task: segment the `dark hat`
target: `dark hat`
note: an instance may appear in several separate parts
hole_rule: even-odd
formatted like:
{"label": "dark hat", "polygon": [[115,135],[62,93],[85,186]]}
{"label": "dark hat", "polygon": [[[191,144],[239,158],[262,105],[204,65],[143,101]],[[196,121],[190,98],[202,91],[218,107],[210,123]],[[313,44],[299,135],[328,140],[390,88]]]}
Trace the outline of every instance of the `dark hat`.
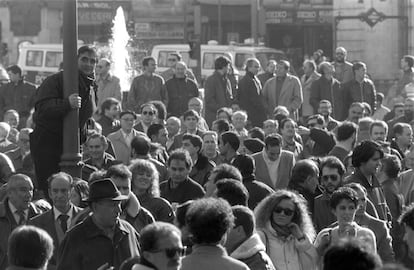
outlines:
{"label": "dark hat", "polygon": [[248,138],[250,139],[245,139],[243,143],[244,143],[244,145],[249,151],[253,153],[257,153],[263,150],[263,149],[265,145],[260,139],[256,138]]}
{"label": "dark hat", "polygon": [[107,178],[95,181],[90,185],[89,190],[89,197],[87,201],[88,202],[92,202],[102,200],[104,199],[108,200],[117,201],[124,200],[128,199],[128,196],[121,195],[120,191],[118,190],[112,180],[108,178]]}

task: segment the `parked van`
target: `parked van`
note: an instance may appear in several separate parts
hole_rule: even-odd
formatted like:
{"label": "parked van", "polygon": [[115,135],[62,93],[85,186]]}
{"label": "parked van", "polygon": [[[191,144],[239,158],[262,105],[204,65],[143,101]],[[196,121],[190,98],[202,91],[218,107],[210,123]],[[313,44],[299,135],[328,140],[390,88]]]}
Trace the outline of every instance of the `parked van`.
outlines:
{"label": "parked van", "polygon": [[59,67],[63,60],[63,44],[27,44],[20,46],[19,50],[18,65],[21,67],[26,80],[39,86],[43,80],[48,76],[59,71]]}
{"label": "parked van", "polygon": [[[285,53],[282,51],[267,47],[246,45],[201,45],[201,70],[202,80],[211,75],[214,71],[214,63],[216,58],[220,56],[226,56],[230,58],[234,67],[236,72],[242,76],[245,74],[244,65],[247,58],[256,57],[260,61],[262,68],[265,68],[269,60],[273,59],[277,61],[286,58]],[[189,54],[190,48],[188,44],[164,44],[154,46],[152,51],[151,56],[155,58],[158,66],[157,72],[161,73],[169,68],[168,63],[168,56],[172,53],[178,53],[182,55],[184,63],[185,61],[191,67]]]}

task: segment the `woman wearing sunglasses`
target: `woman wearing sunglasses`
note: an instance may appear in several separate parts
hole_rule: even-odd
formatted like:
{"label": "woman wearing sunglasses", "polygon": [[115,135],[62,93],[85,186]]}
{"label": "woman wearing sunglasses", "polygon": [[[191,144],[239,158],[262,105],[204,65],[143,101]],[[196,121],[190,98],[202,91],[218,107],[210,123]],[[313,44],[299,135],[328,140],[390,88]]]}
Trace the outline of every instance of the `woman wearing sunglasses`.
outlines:
{"label": "woman wearing sunglasses", "polygon": [[330,200],[330,204],[331,210],[337,218],[337,226],[326,228],[319,232],[317,236],[314,244],[317,249],[320,256],[322,257],[329,246],[339,243],[343,239],[349,239],[356,238],[361,241],[370,252],[377,253],[375,234],[370,229],[359,226],[354,220],[358,205],[358,195],[355,190],[348,187],[341,187],[332,193]]}
{"label": "woman wearing sunglasses", "polygon": [[261,238],[266,247],[266,250],[276,269],[280,270],[289,269],[295,269],[302,270],[315,269],[318,256],[315,248],[312,244],[315,234],[312,222],[307,209],[306,201],[299,195],[291,191],[285,190],[278,190],[263,200],[255,209],[256,223],[256,227]]}

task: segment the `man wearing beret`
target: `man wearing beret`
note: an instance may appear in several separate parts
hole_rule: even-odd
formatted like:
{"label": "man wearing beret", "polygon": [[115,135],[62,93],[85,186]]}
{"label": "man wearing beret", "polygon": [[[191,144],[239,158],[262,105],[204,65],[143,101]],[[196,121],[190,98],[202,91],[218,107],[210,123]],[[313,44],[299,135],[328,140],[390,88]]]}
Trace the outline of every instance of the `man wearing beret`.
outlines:
{"label": "man wearing beret", "polygon": [[59,248],[57,270],[84,270],[97,269],[100,267],[114,267],[113,269],[117,270],[125,259],[135,256],[139,256],[139,235],[129,223],[120,219],[121,209],[121,201],[127,199],[127,196],[121,195],[115,185],[110,179],[106,178],[107,179],[97,180],[90,185],[90,189],[88,202],[93,214],[67,232],[65,237]]}

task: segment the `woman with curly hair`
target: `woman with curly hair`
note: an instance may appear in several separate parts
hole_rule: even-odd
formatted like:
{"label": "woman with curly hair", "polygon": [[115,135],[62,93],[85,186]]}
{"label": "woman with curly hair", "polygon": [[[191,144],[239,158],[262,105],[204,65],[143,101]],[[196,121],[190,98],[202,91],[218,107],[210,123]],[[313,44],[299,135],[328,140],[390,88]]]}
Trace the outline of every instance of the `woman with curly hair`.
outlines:
{"label": "woman with curly hair", "polygon": [[137,159],[132,161],[129,167],[132,174],[132,189],[133,193],[137,196],[142,206],[149,210],[152,214],[156,221],[161,221],[166,222],[173,223],[174,219],[174,212],[170,203],[165,199],[160,197],[159,182],[159,174],[154,164],[147,160]]}
{"label": "woman with curly hair", "polygon": [[275,192],[267,197],[255,207],[256,227],[259,235],[266,246],[266,250],[276,269],[280,270],[289,269],[305,270],[312,269],[316,269],[318,256],[315,247],[311,244],[315,236],[315,231],[307,209],[306,201],[303,197],[292,191],[282,189]]}

